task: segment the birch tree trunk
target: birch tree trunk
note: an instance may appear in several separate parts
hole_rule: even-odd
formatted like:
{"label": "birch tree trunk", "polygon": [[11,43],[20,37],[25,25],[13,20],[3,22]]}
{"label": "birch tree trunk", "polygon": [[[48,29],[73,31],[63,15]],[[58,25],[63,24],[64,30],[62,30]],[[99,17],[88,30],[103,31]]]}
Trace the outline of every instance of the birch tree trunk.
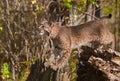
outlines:
{"label": "birch tree trunk", "polygon": [[[86,5],[86,13],[87,13],[85,17],[85,22],[91,21],[92,20],[92,16],[89,16],[94,14],[91,13],[93,12],[92,3],[91,5],[89,0],[87,0]],[[88,15],[89,13],[90,15]]]}

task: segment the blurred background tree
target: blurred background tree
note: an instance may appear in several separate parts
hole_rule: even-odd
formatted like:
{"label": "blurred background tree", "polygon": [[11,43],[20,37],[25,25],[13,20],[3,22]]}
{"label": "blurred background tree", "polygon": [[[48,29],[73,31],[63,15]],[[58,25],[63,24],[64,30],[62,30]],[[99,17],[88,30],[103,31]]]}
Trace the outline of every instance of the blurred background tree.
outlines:
{"label": "blurred background tree", "polygon": [[[44,37],[40,37],[38,33],[36,32],[41,23],[45,18],[49,21],[58,22],[62,25],[76,25],[90,21],[99,18],[100,16],[107,15],[111,12],[113,16],[109,23],[111,31],[115,34],[116,38],[116,50],[120,52],[120,0],[1,0],[0,5],[0,81],[25,81],[30,72],[30,68],[33,63],[38,59],[44,59],[45,55],[48,51],[49,49],[49,45],[47,48],[43,46],[46,44],[45,35]],[[71,81],[75,81],[74,75],[72,76],[73,80]],[[73,74],[74,72],[76,70],[73,70]],[[74,65],[73,68],[71,69],[74,69]],[[6,69],[6,71],[3,70]]]}

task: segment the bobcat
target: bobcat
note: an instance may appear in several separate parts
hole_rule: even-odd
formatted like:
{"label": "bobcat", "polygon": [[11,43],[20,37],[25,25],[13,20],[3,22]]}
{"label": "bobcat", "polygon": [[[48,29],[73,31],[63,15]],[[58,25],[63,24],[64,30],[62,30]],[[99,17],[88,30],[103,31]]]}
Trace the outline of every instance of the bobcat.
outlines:
{"label": "bobcat", "polygon": [[57,49],[61,49],[61,52],[58,53],[63,55],[62,56],[61,59],[60,57],[56,64],[53,68],[55,69],[59,69],[63,67],[64,67],[64,66],[67,62],[70,56],[72,50],[78,48],[82,46],[90,43],[94,41],[96,41],[100,43],[101,44],[106,45],[111,43],[111,48],[115,49],[115,43],[114,36],[109,30],[107,27],[106,22],[105,24],[106,20],[106,19],[110,19],[111,18],[111,14],[107,15],[109,16],[104,16],[99,19],[100,20],[95,20],[88,22],[87,23],[75,26],[58,26],[60,25],[53,23],[55,24],[51,23],[53,24],[47,23],[49,22],[44,23],[43,27],[45,31],[47,31],[50,35],[51,39],[52,37],[53,44],[56,50]]}

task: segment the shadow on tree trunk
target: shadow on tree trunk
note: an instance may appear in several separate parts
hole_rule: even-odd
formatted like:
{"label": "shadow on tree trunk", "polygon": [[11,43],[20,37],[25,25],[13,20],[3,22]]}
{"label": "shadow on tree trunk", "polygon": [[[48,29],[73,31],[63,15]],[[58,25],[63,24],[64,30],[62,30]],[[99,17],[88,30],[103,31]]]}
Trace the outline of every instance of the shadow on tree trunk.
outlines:
{"label": "shadow on tree trunk", "polygon": [[31,71],[26,81],[49,81],[51,78],[52,73],[54,73],[54,71],[53,70],[49,68],[45,68],[44,65],[45,64],[41,62],[43,61],[37,60],[31,67]]}
{"label": "shadow on tree trunk", "polygon": [[68,70],[64,70],[64,68],[60,70],[58,70],[56,71],[50,68],[48,68],[44,67],[44,63],[41,62],[43,61],[37,60],[31,67],[31,71],[26,81],[70,81],[69,77],[68,79],[68,74],[66,74]]}

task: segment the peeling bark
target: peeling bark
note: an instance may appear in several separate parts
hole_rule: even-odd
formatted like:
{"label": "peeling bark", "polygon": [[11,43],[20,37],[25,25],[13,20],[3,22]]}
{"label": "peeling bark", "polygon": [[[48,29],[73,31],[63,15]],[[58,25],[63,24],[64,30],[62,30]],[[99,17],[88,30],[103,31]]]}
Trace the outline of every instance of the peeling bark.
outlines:
{"label": "peeling bark", "polygon": [[[101,50],[103,49],[99,50],[101,49],[96,50],[88,47],[83,47],[84,52],[83,50],[82,54],[86,54],[87,55],[88,53],[89,58],[87,57],[87,62],[95,68],[99,70],[104,73],[105,76],[111,81],[119,81],[120,79],[120,53],[115,51],[115,50],[110,49],[106,50]],[[81,60],[84,64],[85,61],[84,60],[86,57],[82,57],[79,59],[83,59]]]}

